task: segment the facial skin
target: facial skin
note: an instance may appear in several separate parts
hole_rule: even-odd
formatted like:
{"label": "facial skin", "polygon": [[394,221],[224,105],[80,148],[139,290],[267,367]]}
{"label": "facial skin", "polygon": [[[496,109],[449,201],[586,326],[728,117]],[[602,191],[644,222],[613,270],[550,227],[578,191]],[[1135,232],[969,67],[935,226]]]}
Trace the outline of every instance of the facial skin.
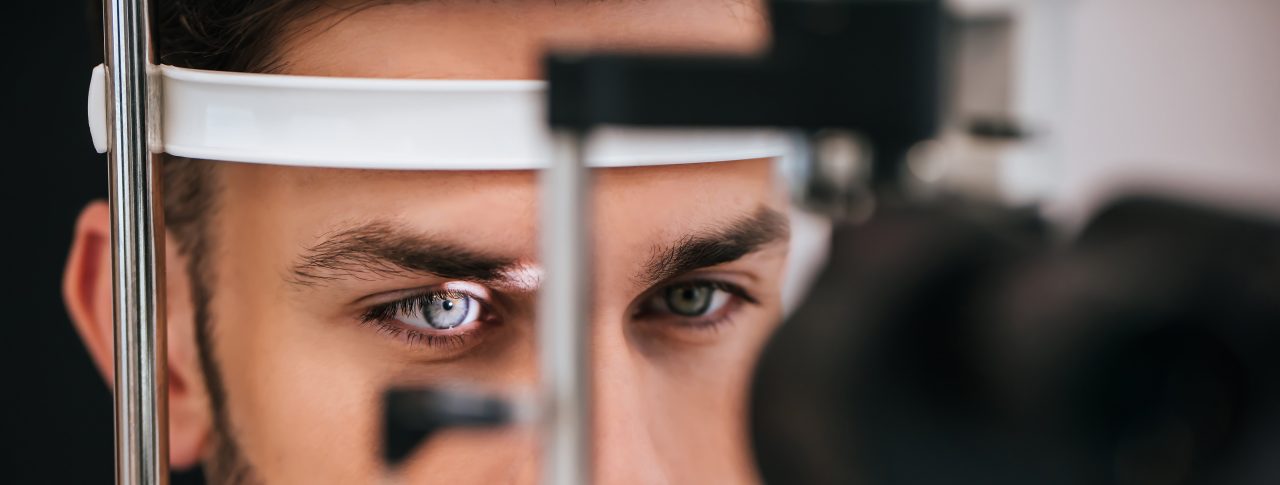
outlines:
{"label": "facial skin", "polygon": [[[274,483],[377,483],[383,473],[378,451],[381,392],[390,385],[436,383],[504,390],[534,390],[537,378],[534,309],[539,280],[536,175],[529,172],[405,172],[317,169],[226,163],[217,166],[217,208],[209,222],[211,372],[202,372],[185,260],[172,243],[167,251],[171,460],[177,468],[224,458],[217,480]],[[767,159],[709,164],[596,170],[593,207],[595,299],[590,322],[593,347],[595,474],[598,483],[740,483],[754,481],[745,431],[745,397],[755,356],[779,320],[782,271],[787,257],[785,207]],[[336,76],[510,79],[535,78],[544,46],[749,52],[763,46],[764,25],[757,6],[737,1],[628,0],[592,2],[429,2],[382,5],[300,19],[279,52],[283,73]],[[403,471],[404,483],[535,483],[538,476],[536,438],[531,426],[497,430],[444,432],[419,449]],[[97,202],[82,213],[67,272],[65,292],[73,318],[100,368],[112,379],[108,211]],[[205,375],[215,376],[225,401],[219,410],[213,405]],[[240,467],[227,473],[225,455],[236,452]],[[430,329],[427,321],[460,325],[446,330]]]}

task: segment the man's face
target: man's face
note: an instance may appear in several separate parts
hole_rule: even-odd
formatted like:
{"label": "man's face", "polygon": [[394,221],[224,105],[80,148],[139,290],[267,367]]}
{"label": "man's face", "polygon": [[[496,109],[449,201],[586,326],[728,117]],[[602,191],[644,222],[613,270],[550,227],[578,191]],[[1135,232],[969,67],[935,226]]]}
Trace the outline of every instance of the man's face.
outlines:
{"label": "man's face", "polygon": [[[534,302],[538,283],[535,182],[530,173],[366,173],[235,165],[224,170],[225,197],[218,224],[217,287],[212,305],[215,357],[224,388],[231,436],[247,461],[267,483],[355,483],[377,474],[379,396],[387,386],[405,383],[462,383],[498,389],[533,390],[536,377]],[[594,349],[596,464],[601,480],[631,483],[703,483],[750,480],[743,429],[745,393],[754,356],[779,315],[779,279],[785,255],[784,231],[766,160],[717,164],[599,171],[595,200],[595,300],[590,322]],[[439,434],[409,466],[409,475],[430,483],[531,483],[537,475],[533,429],[503,432]],[[706,252],[706,242],[741,243],[749,254],[724,263]]]}
{"label": "man's face", "polygon": [[[217,209],[209,223],[210,361],[223,389],[222,448],[233,448],[254,476],[267,483],[368,483],[383,472],[378,456],[382,391],[397,384],[458,384],[497,390],[533,390],[536,384],[535,299],[542,276],[538,259],[536,174],[528,172],[399,172],[293,168],[225,163],[217,167]],[[745,397],[755,356],[779,318],[781,277],[787,249],[785,209],[768,160],[594,171],[594,298],[590,321],[596,479],[606,483],[733,483],[753,480],[745,429]],[[739,1],[653,1],[579,2],[426,2],[377,6],[301,18],[279,49],[284,74],[384,77],[509,79],[538,78],[537,64],[545,46],[752,51],[762,44],[763,21],[755,7]],[[431,439],[406,465],[407,483],[533,483],[538,475],[535,429],[527,425],[492,431],[450,430]]]}

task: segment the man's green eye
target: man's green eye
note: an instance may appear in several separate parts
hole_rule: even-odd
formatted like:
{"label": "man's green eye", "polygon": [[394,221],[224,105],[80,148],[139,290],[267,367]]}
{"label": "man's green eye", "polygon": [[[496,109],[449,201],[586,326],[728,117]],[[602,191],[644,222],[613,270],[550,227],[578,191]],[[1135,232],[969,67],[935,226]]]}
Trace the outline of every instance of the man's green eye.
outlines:
{"label": "man's green eye", "polygon": [[704,316],[721,308],[728,300],[729,294],[709,283],[690,283],[674,285],[665,289],[662,294],[663,304],[671,313],[686,317],[697,317]]}

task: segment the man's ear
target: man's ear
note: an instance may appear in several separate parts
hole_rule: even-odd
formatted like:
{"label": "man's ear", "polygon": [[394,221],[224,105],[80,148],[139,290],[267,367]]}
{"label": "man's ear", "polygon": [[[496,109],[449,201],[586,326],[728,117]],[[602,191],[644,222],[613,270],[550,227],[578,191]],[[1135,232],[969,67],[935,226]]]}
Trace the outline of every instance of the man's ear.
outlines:
{"label": "man's ear", "polygon": [[[212,425],[212,412],[200,366],[189,275],[186,269],[186,258],[179,254],[175,243],[168,237],[166,243],[166,294],[168,356],[169,442],[170,462],[175,469],[182,469],[198,464],[204,453]],[[109,385],[114,384],[114,344],[110,225],[110,209],[105,201],[94,201],[83,210],[77,222],[72,247],[64,273],[63,296],[72,320],[90,355]]]}

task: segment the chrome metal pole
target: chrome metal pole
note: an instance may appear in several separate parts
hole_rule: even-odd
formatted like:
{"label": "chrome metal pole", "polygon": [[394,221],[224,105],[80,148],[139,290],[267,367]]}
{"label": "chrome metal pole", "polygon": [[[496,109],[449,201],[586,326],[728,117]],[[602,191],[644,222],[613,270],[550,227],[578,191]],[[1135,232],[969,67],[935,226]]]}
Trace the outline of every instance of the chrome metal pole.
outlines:
{"label": "chrome metal pole", "polygon": [[108,0],[104,5],[108,112],[110,131],[109,170],[109,193],[111,207],[115,345],[115,423],[116,483],[131,485],[168,484],[166,346],[164,317],[163,218],[159,188],[158,91],[150,41],[149,8],[147,0]]}
{"label": "chrome metal pole", "polygon": [[542,483],[553,485],[584,485],[591,482],[591,412],[590,337],[589,314],[592,298],[591,286],[590,191],[589,173],[582,160],[582,135],[570,132],[557,132],[554,139],[553,158],[549,167],[541,173],[541,254],[545,275],[538,306],[538,335],[541,382],[541,451]]}

